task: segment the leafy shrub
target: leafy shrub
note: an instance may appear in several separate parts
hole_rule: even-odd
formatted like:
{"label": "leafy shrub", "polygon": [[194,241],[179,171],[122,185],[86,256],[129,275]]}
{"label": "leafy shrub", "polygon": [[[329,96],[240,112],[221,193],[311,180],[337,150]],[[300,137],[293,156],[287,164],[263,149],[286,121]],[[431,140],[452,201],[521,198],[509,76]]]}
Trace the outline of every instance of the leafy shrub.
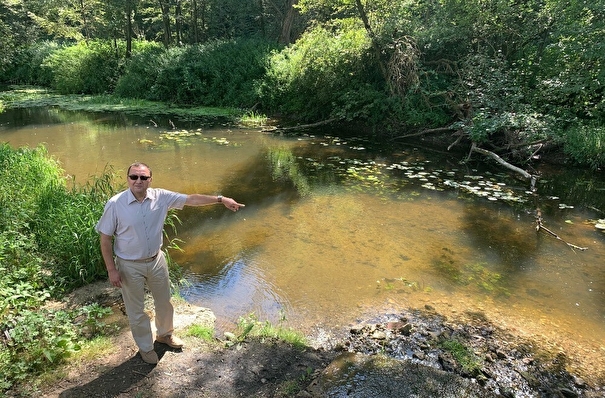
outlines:
{"label": "leafy shrub", "polygon": [[443,74],[434,73],[434,71],[426,69],[420,72],[421,78],[418,89],[407,94],[404,99],[402,105],[403,110],[398,114],[394,115],[398,120],[407,126],[413,128],[441,127],[451,122],[452,118],[452,113],[442,94],[452,85],[451,79],[449,79]]}
{"label": "leafy shrub", "polygon": [[101,268],[105,278],[98,242],[98,234],[92,230],[107,198],[113,192],[111,186],[112,176],[108,173],[84,187],[67,189],[63,172],[43,147],[14,149],[4,143],[0,148],[0,345],[0,390],[4,391],[34,373],[59,362],[79,348],[83,332],[98,333],[103,326],[99,319],[106,311],[100,308],[90,307],[74,311],[55,311],[42,308],[48,298],[59,295],[69,288],[100,277]]}
{"label": "leafy shrub", "polygon": [[118,48],[113,47],[112,43],[105,41],[94,41],[86,42],[82,41],[75,45],[62,48],[55,51],[45,59],[43,66],[51,71],[53,77],[52,88],[63,94],[99,94],[113,91],[119,74],[122,58],[119,54]]}
{"label": "leafy shrub", "polygon": [[574,160],[578,163],[583,165],[587,165],[595,169],[605,164],[605,127],[601,126],[590,126],[574,125],[567,128],[563,137],[563,143],[565,152]]}
{"label": "leafy shrub", "polygon": [[116,88],[116,94],[127,97],[133,96],[146,99],[194,105],[237,107],[252,107],[257,100],[253,83],[265,74],[265,58],[272,46],[266,42],[259,40],[241,40],[233,41],[217,41],[205,44],[171,48],[166,50],[151,46],[147,47],[141,52],[134,55],[132,61],[128,62],[125,74],[120,79]]}
{"label": "leafy shrub", "polygon": [[93,304],[74,310],[50,310],[46,309],[24,310],[16,314],[0,318],[0,330],[4,331],[6,349],[0,350],[0,391],[4,391],[10,388],[16,383],[23,382],[32,374],[45,370],[50,366],[61,363],[75,352],[80,351],[83,338],[97,335],[103,332],[106,326],[102,321],[103,317],[111,313],[111,309],[102,307],[97,304]]}
{"label": "leafy shrub", "polygon": [[502,148],[514,147],[523,142],[529,143],[533,141],[550,137],[554,124],[554,118],[540,113],[524,101],[526,92],[516,78],[515,70],[509,68],[502,54],[493,56],[487,53],[470,55],[465,62],[459,97],[466,98],[473,105],[472,124],[465,120],[459,126],[466,132],[471,140],[479,144],[489,142]]}
{"label": "leafy shrub", "polygon": [[153,99],[151,93],[150,89],[155,82],[162,68],[164,60],[163,54],[167,51],[160,43],[142,41],[133,43],[133,55],[126,61],[123,75],[121,75],[116,84],[114,94],[120,97],[128,98],[147,99]]}
{"label": "leafy shrub", "polygon": [[383,120],[391,106],[384,92],[384,83],[380,75],[379,70],[370,53],[370,41],[361,25],[352,21],[341,21],[335,26],[318,26],[306,32],[296,43],[280,52],[274,52],[269,61],[269,68],[266,76],[259,88],[264,105],[273,111],[297,116],[301,120],[320,120],[334,117],[349,120],[367,120],[371,117]]}
{"label": "leafy shrub", "polygon": [[8,349],[7,362],[0,363],[1,374],[0,385],[10,387],[11,381],[18,381],[23,379],[31,372],[43,370],[47,364],[59,362],[73,352],[79,349],[78,337],[72,322],[72,317],[69,312],[61,311],[35,310],[25,310],[15,316],[9,317],[2,322],[1,327],[5,330],[9,337],[6,342]]}
{"label": "leafy shrub", "polygon": [[60,44],[56,42],[46,41],[34,43],[30,46],[19,49],[9,69],[3,78],[4,81],[22,84],[28,84],[45,86],[47,87],[51,85],[53,79],[51,71],[47,68],[42,67],[45,58],[60,48]]}

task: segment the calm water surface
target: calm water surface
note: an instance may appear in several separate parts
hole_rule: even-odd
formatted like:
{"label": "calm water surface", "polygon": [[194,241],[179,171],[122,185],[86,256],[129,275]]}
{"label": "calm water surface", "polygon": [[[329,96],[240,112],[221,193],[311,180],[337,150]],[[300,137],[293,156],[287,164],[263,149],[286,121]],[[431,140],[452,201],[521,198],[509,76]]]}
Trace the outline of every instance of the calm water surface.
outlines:
{"label": "calm water surface", "polygon": [[[44,144],[66,171],[81,183],[111,164],[121,175],[132,161],[143,161],[153,166],[155,186],[190,193],[221,193],[247,204],[244,210],[234,214],[219,206],[186,209],[178,213],[184,224],[178,230],[184,252],[171,254],[186,270],[190,285],[182,292],[190,303],[211,308],[217,316],[219,328],[231,326],[239,317],[253,313],[261,320],[281,321],[312,334],[325,328],[340,327],[383,310],[395,313],[406,308],[430,305],[446,315],[481,312],[490,319],[521,334],[540,337],[566,348],[571,347],[591,365],[602,369],[605,350],[605,235],[595,229],[593,220],[605,217],[605,181],[602,172],[592,173],[570,170],[544,170],[536,196],[527,192],[527,183],[516,179],[498,167],[474,169],[475,165],[460,165],[458,155],[441,156],[413,147],[383,152],[360,140],[328,137],[280,137],[249,130],[187,127],[186,131],[152,127],[149,122],[113,117],[41,109],[9,111],[0,116],[0,139],[16,147]],[[574,250],[556,238],[535,231],[535,210],[541,208],[545,226],[564,240],[588,250]]]}

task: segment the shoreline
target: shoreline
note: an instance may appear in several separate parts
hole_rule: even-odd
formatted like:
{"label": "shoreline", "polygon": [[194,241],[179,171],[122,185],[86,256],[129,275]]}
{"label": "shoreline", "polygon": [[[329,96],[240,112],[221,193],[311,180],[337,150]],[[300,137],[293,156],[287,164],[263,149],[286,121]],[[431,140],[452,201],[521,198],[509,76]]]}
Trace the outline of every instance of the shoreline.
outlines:
{"label": "shoreline", "polygon": [[[389,313],[377,311],[374,316],[353,323],[348,327],[326,332],[320,339],[309,337],[309,346],[302,350],[296,349],[287,343],[270,338],[247,337],[230,345],[218,336],[212,344],[187,335],[186,330],[192,324],[212,326],[216,319],[211,310],[175,300],[175,332],[187,342],[184,350],[172,350],[160,345],[156,347],[161,359],[157,366],[145,365],[138,355],[124,315],[120,310],[119,291],[110,287],[104,282],[98,282],[69,297],[70,305],[92,300],[113,307],[112,324],[121,325],[120,333],[111,338],[116,349],[101,358],[93,358],[80,363],[68,363],[58,374],[64,374],[52,385],[42,389],[42,396],[49,398],[95,395],[101,387],[107,397],[172,397],[223,397],[248,396],[271,397],[363,397],[378,387],[385,398],[404,396],[411,387],[425,391],[423,397],[438,396],[459,397],[458,392],[464,391],[466,397],[525,397],[552,396],[597,398],[605,395],[605,373],[581,366],[581,353],[563,351],[555,344],[502,328],[477,311],[446,317],[428,304],[418,310],[412,308]],[[427,380],[431,381],[434,389],[427,389]]]}

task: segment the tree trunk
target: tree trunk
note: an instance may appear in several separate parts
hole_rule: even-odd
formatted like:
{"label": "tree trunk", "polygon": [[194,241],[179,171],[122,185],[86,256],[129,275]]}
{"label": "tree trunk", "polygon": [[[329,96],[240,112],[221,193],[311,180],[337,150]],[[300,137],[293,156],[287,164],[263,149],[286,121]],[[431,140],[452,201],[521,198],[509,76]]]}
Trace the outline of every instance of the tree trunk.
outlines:
{"label": "tree trunk", "polygon": [[534,191],[537,178],[537,176],[533,175],[522,169],[518,167],[511,164],[503,159],[495,153],[476,146],[473,142],[471,149],[472,152],[476,152],[484,155],[490,157],[500,164],[509,169],[518,173],[530,181],[531,186],[530,187],[531,191]]}
{"label": "tree trunk", "polygon": [[176,39],[177,45],[182,45],[183,43],[183,34],[182,30],[183,22],[182,24],[183,19],[182,12],[181,0],[177,0],[176,2],[175,9],[175,27]]}
{"label": "tree trunk", "polygon": [[170,5],[168,0],[158,0],[161,9],[164,28],[164,44],[167,49],[170,45],[172,40],[170,24]]}
{"label": "tree trunk", "polygon": [[126,57],[130,59],[132,52],[132,5],[130,1],[126,1],[126,7],[125,11],[126,21],[125,33],[126,41]]}
{"label": "tree trunk", "polygon": [[200,41],[204,41],[206,38],[207,34],[206,29],[207,29],[206,24],[206,14],[207,8],[208,6],[207,1],[203,0],[202,1],[200,5],[201,12],[200,19],[201,19],[200,24],[201,28]]}
{"label": "tree trunk", "polygon": [[289,0],[289,4],[287,10],[283,23],[281,33],[279,39],[280,44],[286,45],[291,43],[291,33],[294,20],[298,12],[295,6],[298,2],[298,0]]}
{"label": "tree trunk", "polygon": [[370,25],[369,20],[366,13],[361,0],[355,0],[356,5],[360,16],[364,24],[365,29],[370,37],[373,49],[383,77],[388,83],[389,77],[387,66],[382,58],[382,50]]}
{"label": "tree trunk", "polygon": [[264,9],[264,2],[263,0],[259,0],[258,2],[259,16],[259,25],[262,37],[265,38],[266,36],[266,25]]}
{"label": "tree trunk", "polygon": [[83,35],[87,41],[90,39],[90,36],[86,14],[85,10],[84,1],[80,0],[80,10],[81,12],[82,24]]}
{"label": "tree trunk", "polygon": [[192,29],[193,43],[198,43],[199,41],[198,26],[198,11],[197,2],[196,0],[192,0]]}

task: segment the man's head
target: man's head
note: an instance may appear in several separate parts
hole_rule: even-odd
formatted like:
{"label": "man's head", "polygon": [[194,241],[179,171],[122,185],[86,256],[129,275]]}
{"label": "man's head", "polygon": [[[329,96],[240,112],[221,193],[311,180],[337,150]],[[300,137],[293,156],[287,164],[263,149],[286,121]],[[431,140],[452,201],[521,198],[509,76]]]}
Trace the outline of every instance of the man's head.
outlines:
{"label": "man's head", "polygon": [[146,192],[152,180],[152,171],[147,164],[139,162],[137,162],[130,165],[127,172],[127,179],[129,188],[138,199],[144,198],[146,196]]}

